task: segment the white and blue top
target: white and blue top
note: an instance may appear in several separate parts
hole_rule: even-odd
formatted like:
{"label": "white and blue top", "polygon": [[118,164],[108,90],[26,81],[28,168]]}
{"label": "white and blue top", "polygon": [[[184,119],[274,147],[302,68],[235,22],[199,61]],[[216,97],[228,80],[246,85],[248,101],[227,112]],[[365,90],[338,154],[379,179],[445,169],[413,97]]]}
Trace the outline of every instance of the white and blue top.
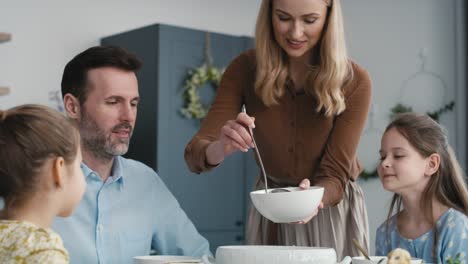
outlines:
{"label": "white and blue top", "polygon": [[461,263],[467,263],[468,247],[468,217],[464,214],[452,208],[450,208],[442,215],[436,223],[438,234],[437,248],[433,252],[433,241],[434,237],[433,228],[416,239],[409,239],[404,237],[398,232],[397,221],[396,214],[390,218],[387,232],[387,227],[385,222],[377,229],[376,240],[376,255],[382,256],[386,255],[392,250],[396,248],[402,248],[406,250],[415,258],[421,258],[427,263],[446,263],[448,258],[454,259],[458,252]]}

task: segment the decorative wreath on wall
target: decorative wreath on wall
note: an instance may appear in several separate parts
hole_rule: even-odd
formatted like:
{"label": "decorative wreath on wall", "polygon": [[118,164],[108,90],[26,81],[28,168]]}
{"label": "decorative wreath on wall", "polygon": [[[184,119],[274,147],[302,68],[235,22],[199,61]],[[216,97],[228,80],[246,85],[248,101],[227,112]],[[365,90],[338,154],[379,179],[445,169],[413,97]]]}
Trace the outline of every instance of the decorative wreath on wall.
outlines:
{"label": "decorative wreath on wall", "polygon": [[204,63],[203,65],[188,72],[188,77],[185,82],[183,90],[184,107],[180,111],[183,116],[189,119],[203,119],[206,115],[210,106],[205,105],[201,102],[199,93],[199,89],[205,86],[205,84],[210,83],[216,89],[220,81],[222,76],[223,70],[219,69],[208,63]]}
{"label": "decorative wreath on wall", "polygon": [[220,82],[224,70],[219,69],[213,65],[213,60],[211,54],[211,37],[209,32],[205,32],[205,45],[204,49],[205,57],[205,62],[200,67],[193,69],[188,72],[188,77],[185,81],[183,89],[183,94],[184,106],[180,109],[180,113],[186,118],[199,120],[204,118],[208,112],[209,106],[202,103],[200,99],[199,90],[208,83],[216,89]]}

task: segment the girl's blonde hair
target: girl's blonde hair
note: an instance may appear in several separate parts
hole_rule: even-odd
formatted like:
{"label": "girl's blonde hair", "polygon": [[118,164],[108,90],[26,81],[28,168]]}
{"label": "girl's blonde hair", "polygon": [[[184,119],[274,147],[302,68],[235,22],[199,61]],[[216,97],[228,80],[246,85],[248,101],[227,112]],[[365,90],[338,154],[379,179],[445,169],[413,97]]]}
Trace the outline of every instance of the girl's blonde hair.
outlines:
{"label": "girl's blonde hair", "polygon": [[[343,86],[352,79],[353,72],[352,67],[347,55],[343,22],[340,0],[323,0],[327,3],[328,9],[327,19],[324,25],[321,38],[315,49],[317,58],[317,64],[311,65],[311,69],[306,80],[305,93],[316,96],[318,103],[316,110],[318,112],[323,111],[326,116],[338,115],[343,112],[346,108],[343,91]],[[289,64],[287,55],[278,44],[274,36],[272,21],[272,10],[273,0],[263,0],[260,9],[256,25],[255,40],[256,64],[256,72],[255,91],[262,99],[265,105],[270,106],[278,103],[278,99],[283,96],[286,90],[285,86],[289,78],[288,69]]]}
{"label": "girl's blonde hair", "polygon": [[64,115],[57,111],[45,106],[29,104],[31,105],[23,105],[4,111],[0,109],[0,197],[4,198],[5,208],[8,208],[19,205],[30,197],[37,189],[38,177],[44,164],[49,158],[62,157],[69,164],[74,161],[78,152],[80,141],[79,133],[72,121]]}
{"label": "girl's blonde hair", "polygon": [[[426,218],[434,226],[434,250],[437,242],[437,231],[433,214],[432,202],[434,198],[447,207],[455,209],[468,216],[468,191],[465,177],[453,151],[449,145],[446,133],[440,125],[427,115],[412,113],[405,113],[397,116],[387,127],[385,131],[395,128],[410,144],[421,156],[426,158],[435,153],[440,156],[440,166],[436,173],[432,175],[426,187],[423,192],[420,205]],[[395,193],[387,217],[387,227],[395,208],[397,213],[401,211],[402,198],[401,195]]]}

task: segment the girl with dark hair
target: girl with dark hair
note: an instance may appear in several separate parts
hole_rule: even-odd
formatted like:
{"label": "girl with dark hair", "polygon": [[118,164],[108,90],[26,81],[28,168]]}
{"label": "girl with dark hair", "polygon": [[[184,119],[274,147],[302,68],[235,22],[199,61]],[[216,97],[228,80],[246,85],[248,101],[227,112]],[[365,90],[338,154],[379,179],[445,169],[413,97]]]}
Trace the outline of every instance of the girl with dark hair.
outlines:
{"label": "girl with dark hair", "polygon": [[[380,151],[381,161],[378,167],[378,172],[384,188],[395,193],[389,211],[387,221],[378,228],[376,239],[376,255],[385,255],[390,251],[399,247],[407,250],[414,257],[420,258],[429,263],[445,263],[450,258],[455,258],[458,253],[462,263],[466,263],[468,252],[468,193],[466,181],[454,154],[450,147],[445,133],[439,124],[426,115],[412,113],[400,114],[393,122],[388,125],[382,138]],[[396,206],[396,213],[392,215]]]}
{"label": "girl with dark hair", "polygon": [[79,133],[70,120],[60,113],[50,108],[37,105],[23,105],[4,111],[0,110],[0,196],[3,200],[4,207],[0,212],[0,263],[69,263],[69,257],[60,237],[49,227],[56,216],[68,217],[82,197],[85,189],[84,177],[80,168],[81,157]]}

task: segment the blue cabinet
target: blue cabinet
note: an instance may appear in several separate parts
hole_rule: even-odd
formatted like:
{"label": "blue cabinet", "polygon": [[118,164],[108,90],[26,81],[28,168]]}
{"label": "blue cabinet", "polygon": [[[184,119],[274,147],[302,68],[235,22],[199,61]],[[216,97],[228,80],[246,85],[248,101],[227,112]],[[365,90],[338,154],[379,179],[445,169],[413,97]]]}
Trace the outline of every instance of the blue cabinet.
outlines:
{"label": "blue cabinet", "polygon": [[[179,201],[182,207],[201,233],[209,240],[213,253],[219,245],[243,244],[244,240],[244,229],[248,200],[248,193],[258,172],[252,153],[237,153],[228,158],[216,169],[208,173],[197,175],[189,171],[184,159],[184,148],[199,128],[199,121],[186,119],[179,112],[183,106],[182,89],[189,70],[200,66],[205,61],[205,32],[201,31],[159,24],[157,24],[102,38],[102,44],[120,46],[137,55],[143,62],[143,67],[138,73],[140,101],[136,126],[127,157],[141,161],[155,169]],[[219,68],[224,68],[239,54],[252,46],[252,39],[248,38],[214,33],[210,33],[210,42],[213,64]],[[202,101],[207,103],[211,102],[215,94],[214,87],[203,87],[201,91]]]}

